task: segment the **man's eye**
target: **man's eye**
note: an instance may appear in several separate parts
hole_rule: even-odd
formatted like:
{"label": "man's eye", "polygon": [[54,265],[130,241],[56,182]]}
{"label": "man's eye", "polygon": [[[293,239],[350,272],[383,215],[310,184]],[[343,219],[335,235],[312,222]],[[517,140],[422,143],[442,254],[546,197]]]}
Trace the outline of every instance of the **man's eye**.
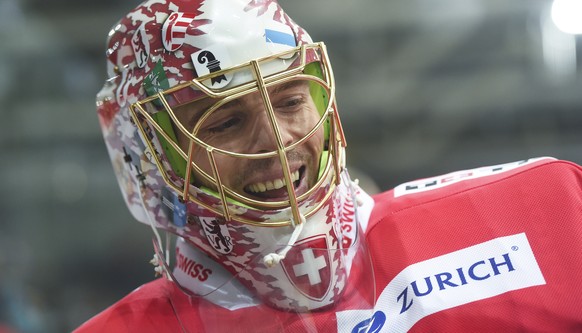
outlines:
{"label": "man's eye", "polygon": [[299,109],[304,103],[304,98],[301,96],[295,96],[297,97],[288,98],[284,100],[283,100],[279,103],[277,103],[276,108],[282,111],[287,112],[293,112],[299,110]]}
{"label": "man's eye", "polygon": [[207,131],[214,134],[215,133],[220,133],[233,127],[240,123],[241,119],[237,117],[234,117],[218,123],[218,125],[213,126],[207,129]]}

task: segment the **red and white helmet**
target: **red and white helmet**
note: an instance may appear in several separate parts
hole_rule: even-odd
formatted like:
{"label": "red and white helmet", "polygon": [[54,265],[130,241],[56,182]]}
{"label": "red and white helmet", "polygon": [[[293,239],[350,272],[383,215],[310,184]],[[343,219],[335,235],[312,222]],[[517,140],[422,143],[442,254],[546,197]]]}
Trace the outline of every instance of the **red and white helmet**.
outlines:
{"label": "red and white helmet", "polygon": [[312,42],[307,32],[293,22],[274,0],[147,0],[115,24],[108,37],[107,61],[109,78],[97,97],[97,109],[105,141],[126,203],[136,219],[179,236],[217,262],[266,303],[285,310],[306,311],[334,304],[344,289],[351,264],[350,247],[357,237],[352,185],[345,171],[344,154],[345,141],[336,108],[333,76],[324,44]]}

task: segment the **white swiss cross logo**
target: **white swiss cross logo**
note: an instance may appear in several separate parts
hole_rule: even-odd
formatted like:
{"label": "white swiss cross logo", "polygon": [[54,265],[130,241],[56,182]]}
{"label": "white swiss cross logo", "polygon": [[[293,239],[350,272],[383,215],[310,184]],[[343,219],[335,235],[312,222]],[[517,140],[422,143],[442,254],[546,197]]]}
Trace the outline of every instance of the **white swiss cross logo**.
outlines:
{"label": "white swiss cross logo", "polygon": [[297,242],[293,248],[287,253],[286,257],[281,263],[285,273],[295,288],[307,297],[316,300],[320,300],[324,298],[331,288],[332,271],[330,254],[327,244],[327,239],[325,235],[318,235]]}
{"label": "white swiss cross logo", "polygon": [[310,284],[315,285],[321,283],[321,276],[319,271],[327,266],[326,261],[323,255],[316,257],[314,255],[314,251],[309,248],[301,250],[301,255],[303,256],[304,262],[293,266],[294,273],[298,277],[302,276],[307,275]]}

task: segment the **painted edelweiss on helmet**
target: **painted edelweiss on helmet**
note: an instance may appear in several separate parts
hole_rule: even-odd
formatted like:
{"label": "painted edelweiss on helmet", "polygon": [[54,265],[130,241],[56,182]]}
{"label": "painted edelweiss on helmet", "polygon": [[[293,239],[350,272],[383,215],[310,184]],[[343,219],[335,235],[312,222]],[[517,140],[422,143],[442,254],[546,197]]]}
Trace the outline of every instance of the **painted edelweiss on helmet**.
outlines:
{"label": "painted edelweiss on helmet", "polygon": [[[353,198],[350,179],[344,169],[344,139],[335,105],[333,77],[323,43],[312,43],[308,33],[292,21],[275,1],[222,0],[198,1],[145,1],[117,23],[109,34],[107,56],[108,79],[97,97],[97,108],[103,133],[119,184],[128,207],[137,220],[180,236],[227,269],[235,277],[267,303],[280,308],[303,311],[333,304],[343,290],[351,261],[347,252],[356,237],[358,227],[341,228],[340,221],[354,223]],[[200,124],[210,119],[231,102],[248,101],[261,101],[260,108],[272,116],[266,129],[279,145],[269,151],[237,151],[212,143],[203,137]],[[273,93],[295,84],[305,86],[318,119],[313,126],[291,142],[283,142],[280,123],[270,100]],[[261,165],[279,165],[277,182],[259,181],[240,190],[230,186],[218,160],[227,158],[242,164],[260,160]],[[320,146],[319,162],[297,167],[290,162],[306,146]],[[181,120],[183,109],[193,105],[205,105],[199,119],[188,128]],[[206,152],[206,159],[200,162],[195,158],[197,152]],[[218,127],[220,131],[233,125],[228,121]],[[277,193],[277,198],[269,197],[266,193]],[[166,268],[165,274],[171,279],[171,272]]]}

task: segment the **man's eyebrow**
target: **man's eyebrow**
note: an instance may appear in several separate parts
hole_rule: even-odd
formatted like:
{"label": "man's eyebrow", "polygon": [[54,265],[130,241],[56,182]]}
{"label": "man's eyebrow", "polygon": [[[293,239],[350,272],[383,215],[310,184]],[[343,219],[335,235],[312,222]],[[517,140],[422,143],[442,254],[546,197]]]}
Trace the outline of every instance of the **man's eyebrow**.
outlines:
{"label": "man's eyebrow", "polygon": [[[213,106],[217,101],[197,105],[195,104],[205,100],[200,100],[192,103],[191,104],[182,106],[184,109],[177,112],[183,113],[186,124],[190,127],[194,127],[198,122],[206,110]],[[239,99],[235,99],[221,106],[213,112],[220,112],[221,110],[225,110],[238,107],[240,106],[241,102]]]}
{"label": "man's eyebrow", "polygon": [[227,109],[235,107],[239,107],[241,104],[240,98],[239,100],[238,98],[233,100],[229,102],[228,102],[223,105],[219,107],[219,110],[223,109]]}
{"label": "man's eyebrow", "polygon": [[293,80],[280,84],[276,85],[272,91],[271,94],[275,94],[279,93],[284,90],[294,88],[301,85],[307,85],[308,81],[304,80]]}

